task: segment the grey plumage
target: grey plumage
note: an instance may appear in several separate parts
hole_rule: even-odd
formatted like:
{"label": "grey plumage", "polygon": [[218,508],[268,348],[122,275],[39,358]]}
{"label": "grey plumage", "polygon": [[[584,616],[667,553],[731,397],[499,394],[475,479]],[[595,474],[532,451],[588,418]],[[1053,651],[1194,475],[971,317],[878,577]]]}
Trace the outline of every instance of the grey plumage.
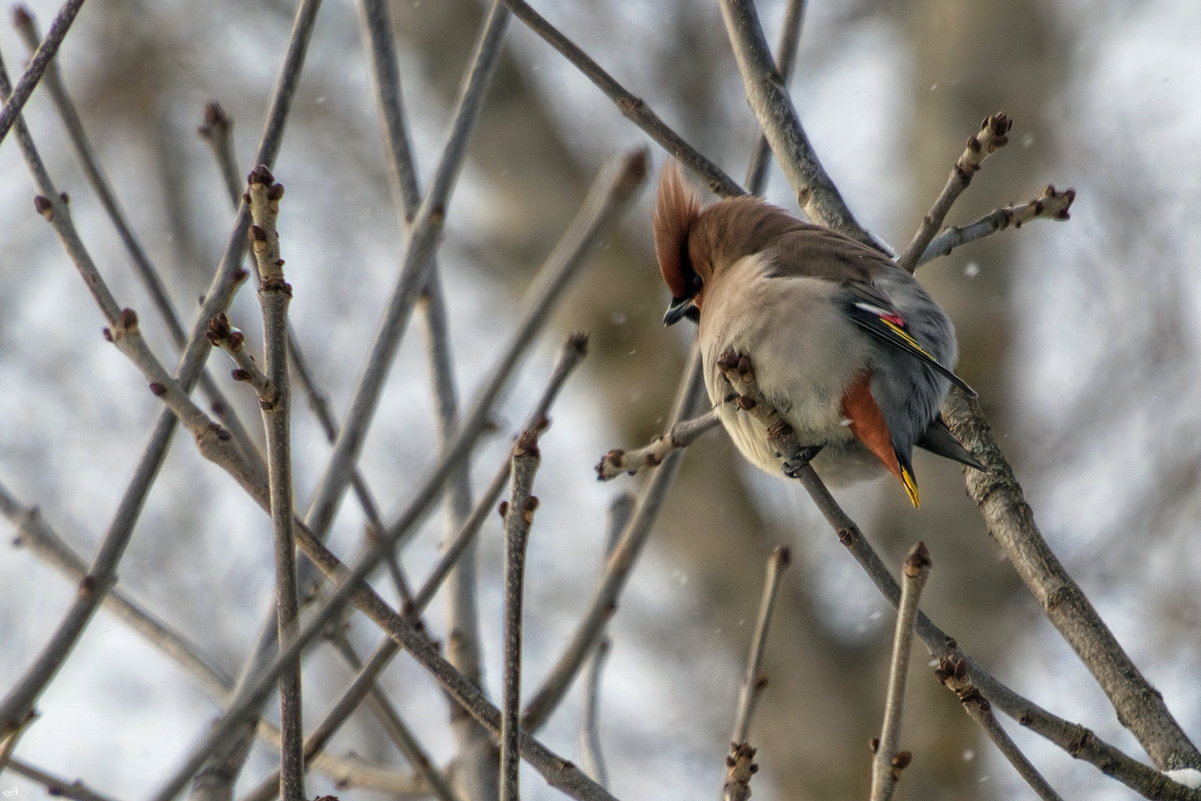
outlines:
{"label": "grey plumage", "polygon": [[954,328],[947,316],[912,276],[876,251],[828,229],[804,223],[757,198],[745,196],[721,201],[703,209],[674,166],[664,169],[654,221],[656,247],[663,276],[674,296],[668,322],[699,309],[699,337],[707,389],[729,434],[748,460],[777,475],[781,465],[756,422],[721,400],[729,389],[715,362],[728,347],[751,357],[760,390],[795,430],[800,444],[823,446],[811,463],[824,480],[835,485],[888,470],[903,480],[915,505],[917,498],[911,462],[912,447],[932,446],[934,452],[979,467],[938,420],[938,411],[952,380],[966,387],[951,371],[957,356]]}

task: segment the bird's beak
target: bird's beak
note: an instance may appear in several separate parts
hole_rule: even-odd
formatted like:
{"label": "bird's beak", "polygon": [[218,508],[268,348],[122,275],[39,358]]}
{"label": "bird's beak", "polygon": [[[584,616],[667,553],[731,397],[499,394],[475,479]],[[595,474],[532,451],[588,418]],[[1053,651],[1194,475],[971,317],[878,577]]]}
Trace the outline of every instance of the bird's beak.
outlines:
{"label": "bird's beak", "polygon": [[683,298],[673,298],[664,315],[663,322],[667,327],[676,323],[681,319],[685,317],[693,317],[692,313],[696,308],[693,303],[694,297],[687,297]]}

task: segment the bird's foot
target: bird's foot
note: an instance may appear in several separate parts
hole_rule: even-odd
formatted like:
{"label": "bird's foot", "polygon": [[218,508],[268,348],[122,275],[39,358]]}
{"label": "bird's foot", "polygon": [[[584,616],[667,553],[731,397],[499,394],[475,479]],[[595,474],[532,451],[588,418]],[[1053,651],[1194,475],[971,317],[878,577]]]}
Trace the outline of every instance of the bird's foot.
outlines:
{"label": "bird's foot", "polygon": [[734,392],[733,400],[743,409],[747,410],[756,404],[750,396],[755,393],[756,383],[752,360],[748,355],[729,347],[720,354],[717,360],[716,365],[732,388]]}
{"label": "bird's foot", "polygon": [[820,451],[822,448],[821,444],[813,446],[803,446],[790,457],[782,462],[782,470],[787,477],[793,479],[799,478],[801,472]]}

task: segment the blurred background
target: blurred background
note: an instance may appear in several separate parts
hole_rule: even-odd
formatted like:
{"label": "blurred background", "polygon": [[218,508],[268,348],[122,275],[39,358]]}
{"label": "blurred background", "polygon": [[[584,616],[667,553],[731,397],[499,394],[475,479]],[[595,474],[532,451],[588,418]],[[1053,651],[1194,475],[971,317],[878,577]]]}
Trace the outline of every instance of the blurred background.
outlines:
{"label": "blurred background", "polygon": [[[862,224],[898,249],[906,243],[984,116],[1002,109],[1016,121],[1010,145],[986,164],[947,221],[963,224],[1003,204],[1027,202],[1047,183],[1079,191],[1070,223],[1041,222],[964,247],[918,272],[959,328],[961,373],[976,389],[1048,540],[1186,729],[1201,736],[1201,596],[1199,592],[1201,283],[1194,260],[1201,248],[1200,4],[1187,0],[967,3],[945,0],[810,2],[790,90],[816,150]],[[870,740],[881,718],[893,614],[796,486],[753,471],[718,431],[692,447],[610,629],[613,645],[602,693],[603,740],[616,796],[678,799],[719,794],[740,676],[769,551],[786,543],[794,555],[767,647],[768,685],[750,737],[759,750],[756,799],[866,797]],[[290,25],[294,3],[108,1],[85,6],[59,55],[66,82],[122,204],[187,320],[222,251],[232,220],[221,178],[197,132],[207,100],[219,99],[234,120],[239,164],[249,163]],[[648,189],[563,307],[511,384],[472,472],[477,493],[496,469],[568,331],[588,331],[592,352],[553,411],[536,490],[542,501],[530,544],[526,685],[536,687],[572,630],[603,558],[605,508],[645,478],[597,484],[591,467],[608,448],[640,444],[662,430],[693,330],[660,326],[667,297],[652,259]],[[103,319],[31,200],[32,187],[12,136],[0,148],[0,482],[90,559],[160,408],[139,375],[99,334]],[[450,208],[441,259],[462,398],[468,401],[507,338],[522,295],[606,159],[650,140],[541,40],[516,21]],[[291,318],[337,416],[343,416],[402,253],[355,4],[332,0],[323,7],[275,175],[287,187],[280,227],[294,298]],[[936,563],[923,608],[987,669],[1036,702],[1145,758],[990,540],[953,464],[918,456],[924,506],[915,513],[893,483],[868,484],[836,493],[890,564],[922,538]],[[232,483],[178,436],[120,569],[121,588],[191,636],[229,673],[241,667],[272,593],[270,523]],[[41,717],[20,740],[19,757],[119,798],[144,796],[161,783],[219,710],[199,685],[103,611],[38,706]],[[534,5],[701,151],[740,181],[757,133],[715,3],[543,0]],[[916,755],[900,790],[908,798],[1013,798],[1030,794],[925,667],[924,652],[914,658],[902,745]],[[483,8],[476,0],[392,4],[407,109],[422,179],[428,179]],[[420,336],[407,335],[360,463],[390,520],[430,461],[436,441]],[[162,359],[175,361],[167,336],[77,164],[47,97],[39,90],[25,111],[34,135],[119,303],[136,308]],[[5,690],[32,660],[71,600],[75,587],[25,549],[5,547],[0,558],[0,678]],[[445,703],[422,672],[401,655],[384,680],[437,758],[453,753]],[[1052,785],[1095,800],[1133,798],[1129,791],[1005,720]],[[493,517],[481,532],[480,596],[488,688],[499,689],[500,525]],[[297,503],[306,506],[329,450],[307,410],[296,408]],[[306,664],[306,716],[315,721],[350,674],[320,650]],[[393,765],[398,758],[369,717],[359,716],[330,749]],[[578,689],[542,733],[551,748],[577,759]],[[421,578],[436,558],[442,522],[433,519],[403,554],[407,569]],[[354,554],[363,526],[355,506],[346,502],[331,534],[336,551]],[[252,430],[260,428],[254,402],[215,353],[210,363]],[[255,342],[259,316],[253,291],[243,290],[230,315]],[[18,73],[26,52],[6,23],[0,41],[10,72]],[[270,772],[273,753],[256,745],[244,786]],[[783,2],[760,3],[769,41],[777,40]],[[790,191],[774,167],[767,198],[795,211]],[[37,797],[37,785],[6,772],[0,786]],[[532,771],[523,785],[529,798],[556,797]],[[378,640],[368,624],[352,618],[351,635],[365,646]],[[57,3],[39,0],[29,4],[45,28]],[[312,778],[309,793],[337,792],[325,778]],[[436,638],[443,610],[428,615]],[[665,155],[652,145],[654,175]]]}

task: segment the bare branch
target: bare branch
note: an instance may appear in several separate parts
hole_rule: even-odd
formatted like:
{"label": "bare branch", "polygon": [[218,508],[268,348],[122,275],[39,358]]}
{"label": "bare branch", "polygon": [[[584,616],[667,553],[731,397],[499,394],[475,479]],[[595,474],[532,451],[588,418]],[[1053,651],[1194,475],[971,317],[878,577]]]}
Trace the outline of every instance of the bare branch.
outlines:
{"label": "bare branch", "polygon": [[966,148],[954,165],[944,187],[910,243],[896,260],[899,266],[911,273],[916,269],[918,260],[942,225],[950,209],[959,196],[966,189],[986,158],[1008,143],[1008,135],[1012,126],[1011,118],[999,112],[983,120],[979,131],[967,140]]}
{"label": "bare branch", "polygon": [[[794,65],[807,0],[789,0],[785,13],[775,59],[776,66],[779,73],[781,86],[786,90]],[[749,193],[757,195],[762,194],[766,181],[771,152],[768,138],[760,130],[753,150],[747,173],[746,184]]]}
{"label": "bare branch", "polygon": [[377,407],[378,399],[411,313],[423,288],[427,285],[434,254],[440,242],[448,204],[466,153],[466,146],[477,120],[499,56],[508,21],[508,13],[495,1],[481,29],[450,128],[445,148],[432,182],[413,224],[398,281],[389,300],[364,371],[355,388],[347,416],[339,433],[326,468],[319,482],[306,517],[312,529],[320,535],[331,523]]}
{"label": "bare branch", "polygon": [[[562,700],[591,651],[601,637],[608,619],[616,609],[617,600],[644,545],[680,464],[680,453],[671,453],[643,489],[634,514],[609,558],[604,572],[575,631],[543,682],[527,703],[522,719],[523,729],[533,732],[540,728]],[[694,346],[687,368],[681,378],[671,419],[678,420],[689,414],[705,394],[701,381],[699,353]]]}
{"label": "bare branch", "polygon": [[1039,197],[1025,204],[1000,208],[965,226],[949,228],[932,240],[915,263],[920,266],[936,258],[947,255],[954,249],[965,244],[981,239],[1012,227],[1019,229],[1023,223],[1038,219],[1064,221],[1070,219],[1069,210],[1076,196],[1074,188],[1060,191],[1048,184]]}
{"label": "bare branch", "polygon": [[15,87],[9,87],[7,78],[5,79],[4,104],[0,112],[0,142],[2,142],[19,118],[23,108],[55,56],[61,44],[83,4],[84,0],[66,0],[53,21],[44,39],[38,46],[25,71],[18,80]]}
{"label": "bare branch", "polygon": [[67,798],[76,801],[112,801],[112,797],[88,788],[82,781],[77,780],[69,782],[53,775],[31,764],[13,757],[6,768],[43,786],[46,790],[47,794],[51,796]]}
{"label": "bare branch", "polygon": [[671,156],[690,168],[706,181],[711,191],[724,198],[744,194],[743,188],[662,121],[645,102],[628,91],[573,42],[538,13],[523,0],[502,0],[512,13],[574,65],[612,100],[622,114],[645,132]]}
{"label": "bare branch", "polygon": [[944,416],[956,438],[990,469],[986,471],[964,471],[968,492],[978,506],[994,540],[1004,549],[1010,562],[1050,620],[1095,677],[1117,712],[1118,719],[1131,731],[1160,770],[1201,765],[1201,756],[1166,706],[1160,693],[1145,679],[1042,537],[1015,475],[998,446],[977,403],[954,390],[944,405]]}
{"label": "bare branch", "polygon": [[230,199],[235,208],[238,206],[242,189],[239,181],[232,135],[233,121],[218,101],[212,100],[205,105],[204,121],[198,128],[198,132],[203,140],[212,148]]}
{"label": "bare branch", "polygon": [[225,352],[237,366],[232,373],[233,380],[247,382],[254,390],[259,399],[260,405],[267,407],[274,405],[279,398],[275,386],[267,375],[245,348],[245,335],[241,330],[233,326],[225,313],[220,313],[209,322],[207,337],[211,344]]}
{"label": "bare branch", "polygon": [[[401,230],[406,228],[419,212],[421,201],[417,172],[405,116],[391,17],[386,0],[362,0],[359,4],[381,126],[383,130],[388,170]],[[429,277],[419,303],[437,419],[438,442],[442,446],[452,436],[459,412],[458,393],[452,364],[446,305],[437,262],[429,266]],[[472,536],[467,538],[453,564],[454,568],[449,577],[447,597],[448,658],[471,680],[482,682],[480,630],[476,585],[477,579]],[[458,744],[458,774],[464,794],[476,801],[493,801],[499,792],[498,763],[495,745],[484,731],[468,717],[451,711],[451,727]],[[471,487],[466,465],[451,476],[445,499],[445,528],[447,540],[462,527],[471,509]]]}
{"label": "bare branch", "polygon": [[[399,645],[391,638],[385,639],[364,665],[342,637],[336,644],[348,661],[358,672],[353,681],[304,741],[304,760],[307,767],[319,762],[322,751],[336,732],[365,699],[376,698],[378,711],[390,735],[430,792],[441,801],[459,801],[453,790],[442,777],[441,773],[431,761],[409,728],[388,703],[377,703],[384,699],[375,684],[378,676],[399,650]],[[277,770],[249,793],[241,801],[270,801],[279,791],[281,773]]]}
{"label": "bare branch", "polygon": [[[610,647],[609,639],[603,635],[585,666],[585,695],[580,723],[580,748],[585,769],[602,786],[608,786],[608,775],[601,744],[599,703],[601,678]],[[610,504],[607,517],[605,558],[607,562],[629,521],[634,509],[635,499],[630,493],[620,493]]]}
{"label": "bare branch", "polygon": [[[260,404],[266,431],[269,505],[273,531],[277,638],[281,649],[295,634],[300,621],[293,522],[294,517],[291,451],[291,400],[288,371],[288,336],[287,313],[293,290],[285,280],[277,224],[283,185],[276,183],[267,165],[259,165],[250,173],[246,198],[252,219],[249,234],[260,283],[258,292],[263,316],[265,366],[274,394],[269,402]],[[304,753],[301,688],[301,665],[299,659],[281,674],[279,686],[281,736],[279,795],[282,801],[303,801],[306,796],[304,789]]]}
{"label": "bare branch", "polygon": [[703,434],[720,426],[720,421],[714,409],[701,416],[676,423],[667,433],[658,437],[647,445],[632,451],[614,449],[605,454],[595,468],[600,481],[609,480],[625,473],[634,475],[644,468],[659,466],[672,453],[687,447]]}
{"label": "bare branch", "polygon": [[520,762],[519,756],[523,605],[526,546],[538,499],[531,494],[533,481],[541,459],[536,430],[526,430],[518,439],[512,450],[510,501],[501,505],[501,514],[504,520],[505,557],[503,582],[504,600],[503,698],[500,745],[500,801],[519,801],[518,775]]}
{"label": "bare branch", "polygon": [[964,661],[953,658],[943,658],[935,671],[936,677],[949,689],[956,693],[968,715],[982,728],[999,750],[1043,801],[1061,801],[1060,797],[1001,727],[991,711],[991,704],[967,678],[967,666]]}
{"label": "bare branch", "polygon": [[750,783],[751,778],[758,770],[758,765],[752,761],[756,753],[756,749],[750,747],[747,742],[731,743],[731,751],[726,760],[727,772],[726,779],[723,789],[723,801],[749,801],[751,796]]}
{"label": "bare branch", "polygon": [[[1191,791],[1165,779],[1163,774],[1140,763],[1095,736],[1091,731],[1057,717],[1014,691],[992,676],[958,648],[956,642],[919,611],[914,628],[933,657],[940,658],[953,655],[967,663],[971,681],[1006,714],[1063,748],[1074,757],[1083,759],[1150,799],[1190,799],[1201,801],[1201,791]],[[838,504],[807,461],[796,470],[796,476],[839,538],[887,600],[895,606],[899,605],[901,592],[896,580],[854,522]],[[739,405],[762,420],[772,421],[778,414],[758,389],[751,364],[738,359],[736,364],[727,365],[726,375],[748,401],[739,400]],[[797,453],[801,448],[790,428],[768,428],[775,448],[782,453]],[[957,437],[970,448],[976,440],[962,437],[957,430]],[[962,403],[961,393],[952,394],[953,402]],[[954,413],[943,410],[949,422]]]}
{"label": "bare branch", "polygon": [[[187,340],[187,334],[157,268],[149,257],[123,211],[88,138],[76,108],[63,82],[57,63],[51,62],[45,73],[43,81],[58,112],[85,175],[122,242],[139,278],[166,327],[173,343],[182,350]],[[228,410],[227,414],[219,415],[223,424],[248,456],[256,453],[255,445],[218,385],[207,372],[200,372],[199,383],[214,409]],[[14,17],[16,29],[30,50],[36,49],[40,38],[34,17],[23,7]]]}
{"label": "bare branch", "polygon": [[770,53],[754,4],[749,0],[722,0],[721,7],[727,30],[742,77],[747,97],[759,123],[796,195],[799,206],[812,221],[822,224],[874,248],[879,248],[874,239],[855,219],[821,164],[805,133]]}
{"label": "bare branch", "polygon": [[875,752],[872,773],[871,801],[887,801],[893,797],[902,771],[911,763],[912,755],[909,751],[899,751],[901,721],[914,624],[921,592],[928,577],[932,564],[927,547],[919,541],[908,552],[902,567],[902,587],[893,641],[885,712],[879,739],[873,742]]}
{"label": "bare branch", "polygon": [[751,642],[748,658],[740,690],[731,742],[747,742],[754,708],[768,680],[761,672],[767,634],[778,593],[781,575],[790,563],[791,556],[788,547],[776,546],[768,560],[766,575],[757,620]]}

